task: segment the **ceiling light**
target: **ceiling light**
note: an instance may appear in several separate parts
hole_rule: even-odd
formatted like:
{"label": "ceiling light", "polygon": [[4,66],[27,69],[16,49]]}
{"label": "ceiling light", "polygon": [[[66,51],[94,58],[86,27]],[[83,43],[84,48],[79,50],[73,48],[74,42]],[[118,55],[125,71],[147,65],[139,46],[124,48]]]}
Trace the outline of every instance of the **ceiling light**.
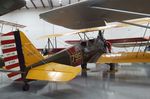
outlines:
{"label": "ceiling light", "polygon": [[62,0],[59,0],[59,4],[62,4]]}
{"label": "ceiling light", "polygon": [[25,0],[27,2],[31,0]]}

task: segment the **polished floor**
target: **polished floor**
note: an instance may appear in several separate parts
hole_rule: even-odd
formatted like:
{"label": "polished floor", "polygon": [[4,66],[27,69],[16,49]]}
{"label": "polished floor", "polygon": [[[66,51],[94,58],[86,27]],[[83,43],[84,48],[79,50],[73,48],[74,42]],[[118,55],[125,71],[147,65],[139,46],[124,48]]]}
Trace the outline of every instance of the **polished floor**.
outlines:
{"label": "polished floor", "polygon": [[13,82],[7,79],[5,74],[1,73],[0,78],[0,99],[150,99],[150,64],[131,64],[133,65],[127,64],[122,64],[118,66],[118,72],[110,74],[111,73],[106,72],[107,68],[107,66],[105,65],[97,66],[96,69],[94,64],[88,64],[88,68],[93,68],[87,73],[88,75],[87,77],[83,77],[79,75],[79,76],[70,82],[68,83],[57,83],[51,82],[39,81],[31,82],[30,85],[30,90],[26,92],[22,92],[22,84],[17,82]]}

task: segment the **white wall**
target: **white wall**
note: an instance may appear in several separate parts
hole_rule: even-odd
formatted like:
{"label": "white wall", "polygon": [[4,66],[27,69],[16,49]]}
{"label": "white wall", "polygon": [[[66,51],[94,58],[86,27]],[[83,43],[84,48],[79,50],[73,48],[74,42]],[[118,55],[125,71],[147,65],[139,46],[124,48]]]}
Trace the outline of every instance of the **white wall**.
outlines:
{"label": "white wall", "polygon": [[[43,20],[39,18],[39,14],[49,10],[48,8],[39,8],[37,9],[31,9],[29,10],[25,9],[17,10],[15,11],[0,17],[0,19],[8,21],[17,23],[22,24],[27,26],[26,28],[22,29],[20,29],[26,33],[26,34],[36,47],[41,48],[42,48],[46,45],[46,41],[48,40],[37,40],[37,38],[43,35],[50,34],[54,32],[55,33],[65,33],[73,30],[68,29],[48,23]],[[106,39],[115,38],[135,37],[142,36],[144,32],[145,29],[137,27],[132,26],[132,27],[125,28],[121,28],[105,30],[105,34],[104,35]],[[78,36],[76,35],[72,35],[70,36],[69,36],[58,38],[58,47],[67,47],[68,45],[62,42],[60,44],[60,41],[75,39],[78,39]],[[6,26],[5,26],[3,31],[1,32],[5,33],[8,32],[12,30],[12,27]],[[88,35],[91,37],[93,37],[97,36],[93,32]],[[115,48],[114,50],[116,51],[121,50]],[[149,33],[146,34],[149,36]]]}
{"label": "white wall", "polygon": [[[48,9],[41,8],[43,9],[34,9],[26,10],[28,9],[17,10],[13,12],[0,17],[1,20],[4,20],[16,23],[22,24],[28,27],[24,28],[25,29],[20,29],[26,33],[26,34],[35,45],[37,47],[44,47],[44,46],[46,42],[46,40],[42,41],[44,40],[37,40],[37,38],[43,35],[54,33],[52,32],[55,31],[55,33],[67,32],[70,29],[66,29],[58,26],[53,26],[53,24],[48,23],[43,20],[39,18],[39,14],[48,10],[50,9],[46,8]],[[12,30],[12,27],[6,26],[4,26],[4,28],[2,32],[5,33],[6,33]],[[60,44],[59,46],[61,46]]]}

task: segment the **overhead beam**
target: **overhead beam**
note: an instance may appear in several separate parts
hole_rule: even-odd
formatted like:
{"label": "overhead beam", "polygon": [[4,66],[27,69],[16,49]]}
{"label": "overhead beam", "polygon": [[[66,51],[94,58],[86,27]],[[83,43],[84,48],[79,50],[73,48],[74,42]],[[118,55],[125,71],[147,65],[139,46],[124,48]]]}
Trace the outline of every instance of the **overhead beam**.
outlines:
{"label": "overhead beam", "polygon": [[33,1],[34,0],[30,0],[33,5],[35,8],[36,10],[37,8],[37,7]]}
{"label": "overhead beam", "polygon": [[62,0],[59,0],[59,3],[61,7],[62,5]]}
{"label": "overhead beam", "polygon": [[43,0],[40,0],[44,8],[45,8],[45,4],[44,4]]}
{"label": "overhead beam", "polygon": [[71,4],[71,0],[69,0],[69,4]]}
{"label": "overhead beam", "polygon": [[51,8],[55,8],[54,7],[52,0],[48,0],[49,5]]}
{"label": "overhead beam", "polygon": [[61,6],[63,6],[61,2],[60,5]]}
{"label": "overhead beam", "polygon": [[28,9],[30,8],[26,5],[25,4],[26,9]]}

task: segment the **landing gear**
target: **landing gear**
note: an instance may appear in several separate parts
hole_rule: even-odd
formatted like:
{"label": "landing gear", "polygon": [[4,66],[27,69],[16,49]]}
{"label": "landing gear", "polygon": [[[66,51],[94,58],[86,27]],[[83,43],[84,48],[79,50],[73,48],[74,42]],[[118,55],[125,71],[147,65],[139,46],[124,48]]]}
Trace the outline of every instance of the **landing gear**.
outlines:
{"label": "landing gear", "polygon": [[87,63],[83,63],[85,64],[81,64],[82,70],[81,76],[83,77],[87,77]]}
{"label": "landing gear", "polygon": [[86,71],[87,67],[87,63],[82,63],[84,64],[81,64],[82,69],[85,69]]}
{"label": "landing gear", "polygon": [[114,73],[118,71],[116,67],[117,65],[118,64],[111,63],[109,64],[110,66],[109,72],[112,73]]}
{"label": "landing gear", "polygon": [[31,86],[27,83],[25,83],[22,88],[23,91],[28,91],[30,87]]}
{"label": "landing gear", "polygon": [[117,64],[112,63],[108,64],[110,65],[110,71],[109,69],[110,75],[110,79],[115,79],[115,74],[117,71],[117,67],[116,69]]}

